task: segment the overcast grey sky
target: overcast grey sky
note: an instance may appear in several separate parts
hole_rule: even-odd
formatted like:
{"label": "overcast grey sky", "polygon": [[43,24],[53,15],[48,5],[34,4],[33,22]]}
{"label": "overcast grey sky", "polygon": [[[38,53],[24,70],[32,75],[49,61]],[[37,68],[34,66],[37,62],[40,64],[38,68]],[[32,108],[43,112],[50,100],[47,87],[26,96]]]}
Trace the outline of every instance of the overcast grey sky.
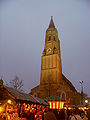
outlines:
{"label": "overcast grey sky", "polygon": [[84,82],[84,92],[88,94],[90,97],[90,1],[88,0],[0,0],[0,77],[3,76],[3,80],[8,82],[13,79],[14,79],[15,75],[19,76],[19,78],[24,80],[24,87],[25,91],[29,92],[32,87],[34,87],[39,84],[40,80],[40,75],[41,57],[44,46],[45,38],[45,33],[50,21],[50,17],[53,16],[54,21],[55,25],[58,30],[59,37],[61,45],[62,63],[62,67],[63,73],[73,84],[78,91],[80,91],[80,87],[79,80],[83,80]]}

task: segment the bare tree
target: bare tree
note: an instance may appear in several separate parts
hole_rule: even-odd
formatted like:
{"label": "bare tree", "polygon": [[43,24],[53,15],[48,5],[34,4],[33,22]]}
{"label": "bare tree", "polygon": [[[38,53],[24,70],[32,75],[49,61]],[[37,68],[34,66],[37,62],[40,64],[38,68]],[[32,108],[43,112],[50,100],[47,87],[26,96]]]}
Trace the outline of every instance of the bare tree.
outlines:
{"label": "bare tree", "polygon": [[15,76],[15,78],[9,82],[11,87],[13,87],[13,88],[18,90],[21,91],[22,91],[22,87],[24,86],[23,80],[20,80],[18,76]]}

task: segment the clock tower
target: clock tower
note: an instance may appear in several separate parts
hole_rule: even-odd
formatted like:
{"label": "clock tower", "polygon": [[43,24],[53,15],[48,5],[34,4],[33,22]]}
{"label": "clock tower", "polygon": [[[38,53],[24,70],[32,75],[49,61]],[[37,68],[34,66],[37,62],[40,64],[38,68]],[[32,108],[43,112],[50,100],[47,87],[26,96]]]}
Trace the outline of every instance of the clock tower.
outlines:
{"label": "clock tower", "polygon": [[48,84],[59,84],[61,82],[62,78],[62,69],[61,58],[60,45],[60,41],[58,37],[58,33],[57,29],[56,29],[53,21],[53,17],[51,15],[51,18],[49,26],[47,30],[46,29],[45,44],[43,52],[41,59],[41,70],[40,83],[41,85],[45,84],[43,85]]}
{"label": "clock tower", "polygon": [[[52,16],[50,22],[49,26],[46,31],[45,42],[44,48],[41,58],[41,69],[40,80],[40,84],[33,88],[31,90],[30,94],[38,97],[42,98],[42,97],[46,99],[46,98],[50,100],[54,100],[65,101],[67,102],[68,101],[72,104],[77,104],[75,105],[79,104],[80,100],[80,98],[81,98],[79,93],[77,92],[75,88],[72,84],[62,73],[61,55],[60,46],[60,41],[58,36],[58,32],[54,24]],[[77,102],[76,100],[77,98]]]}

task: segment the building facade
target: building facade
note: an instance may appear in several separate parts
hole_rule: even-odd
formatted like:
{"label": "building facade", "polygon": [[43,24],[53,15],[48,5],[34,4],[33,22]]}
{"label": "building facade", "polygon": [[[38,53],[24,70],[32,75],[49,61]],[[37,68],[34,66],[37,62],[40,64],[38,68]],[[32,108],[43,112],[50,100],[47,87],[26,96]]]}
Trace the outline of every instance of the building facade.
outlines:
{"label": "building facade", "polygon": [[43,98],[50,97],[52,96],[52,98],[56,96],[58,96],[61,101],[67,101],[71,103],[72,104],[79,104],[80,102],[80,95],[76,90],[74,86],[72,84],[62,73],[62,67],[61,56],[60,45],[60,41],[58,36],[58,32],[54,24],[52,16],[50,22],[49,26],[46,31],[45,42],[45,44],[43,52],[41,58],[41,70],[40,81],[40,85],[36,86],[35,88],[31,89],[31,93],[30,94]]}

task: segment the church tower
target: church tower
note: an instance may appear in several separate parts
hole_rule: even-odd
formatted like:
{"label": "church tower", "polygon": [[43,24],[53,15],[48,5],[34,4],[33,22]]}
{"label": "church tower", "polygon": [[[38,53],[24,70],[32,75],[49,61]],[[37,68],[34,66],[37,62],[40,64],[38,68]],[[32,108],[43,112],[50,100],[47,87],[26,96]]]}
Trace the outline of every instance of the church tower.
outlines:
{"label": "church tower", "polygon": [[[54,24],[52,16],[50,22],[49,26],[46,31],[45,42],[45,44],[43,52],[41,58],[41,71],[40,80],[40,84],[31,89],[31,90],[30,94],[38,97],[48,99],[49,97],[49,100],[53,100],[68,101],[72,104],[77,104],[75,105],[79,104],[80,100],[80,95],[76,90],[74,86],[72,84],[62,73],[61,55],[60,48],[60,41],[58,36],[58,32]],[[77,102],[76,100],[77,98]]]}
{"label": "church tower", "polygon": [[61,82],[62,78],[62,69],[61,58],[60,45],[60,41],[58,37],[58,33],[57,29],[56,29],[53,21],[53,17],[51,15],[51,18],[49,26],[47,30],[46,29],[45,44],[43,52],[41,59],[41,70],[40,83],[41,85],[45,84],[43,85],[48,84],[59,84]]}

